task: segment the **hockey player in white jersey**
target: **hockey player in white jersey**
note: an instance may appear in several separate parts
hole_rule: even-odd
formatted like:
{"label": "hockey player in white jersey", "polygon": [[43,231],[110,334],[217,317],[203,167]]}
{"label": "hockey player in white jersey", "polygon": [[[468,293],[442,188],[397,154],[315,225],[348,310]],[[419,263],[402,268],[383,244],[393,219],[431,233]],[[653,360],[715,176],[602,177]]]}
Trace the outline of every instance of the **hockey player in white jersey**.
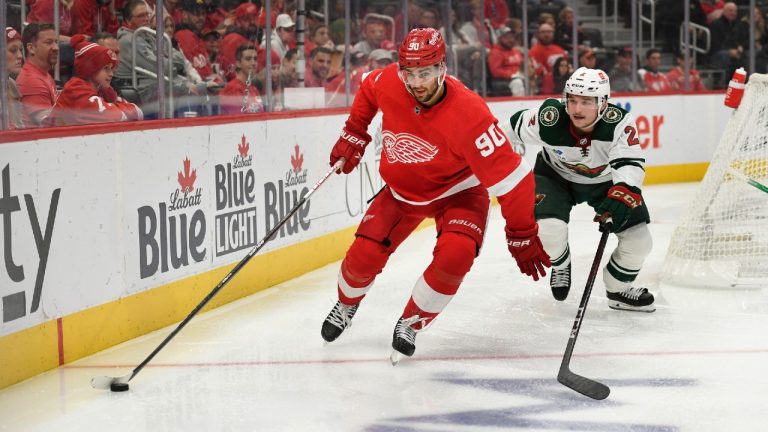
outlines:
{"label": "hockey player in white jersey", "polygon": [[580,67],[566,82],[562,100],[548,99],[537,109],[521,110],[510,117],[513,132],[510,137],[513,145],[520,143],[542,145],[542,150],[538,155],[534,170],[538,205],[535,210],[541,241],[552,262],[550,285],[554,298],[562,302],[567,297],[571,282],[571,262],[568,241],[568,225],[571,209],[584,201],[596,210],[595,222],[601,222],[612,217],[612,231],[618,236],[618,244],[602,273],[610,307],[614,309],[653,312],[655,308],[653,295],[645,288],[631,286],[652,248],[652,239],[647,225],[650,219],[641,191],[645,173],[644,168],[645,159],[640,149],[636,125],[630,113],[608,102],[610,87],[608,75],[603,70]]}

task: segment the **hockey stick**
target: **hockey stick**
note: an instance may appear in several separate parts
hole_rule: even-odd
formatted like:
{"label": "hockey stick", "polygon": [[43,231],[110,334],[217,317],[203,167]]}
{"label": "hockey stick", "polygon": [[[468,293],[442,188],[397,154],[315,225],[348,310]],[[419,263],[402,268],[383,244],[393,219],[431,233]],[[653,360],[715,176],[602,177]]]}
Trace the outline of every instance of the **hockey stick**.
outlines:
{"label": "hockey stick", "polygon": [[727,171],[727,173],[740,180],[745,182],[750,185],[763,192],[768,193],[768,186],[765,185],[753,179],[742,172],[731,167]]}
{"label": "hockey stick", "polygon": [[602,400],[608,397],[610,390],[606,385],[577,374],[573,372],[568,368],[575,344],[584,316],[587,305],[600,264],[610,231],[612,223],[610,219],[599,226],[602,233],[592,266],[567,345],[557,378],[560,383],[572,389],[577,392],[596,400]]}
{"label": "hockey stick", "polygon": [[127,385],[129,381],[135,377],[181,330],[226,284],[229,280],[241,270],[248,262],[287,221],[294,214],[306,203],[311,195],[329,178],[332,173],[341,169],[344,163],[344,159],[340,159],[321,179],[317,181],[299,201],[248,253],[185,318],[160,344],[155,350],[130,373],[124,376],[118,377],[101,376],[92,378],[91,387],[98,389],[111,389],[115,391],[124,391],[128,389]]}

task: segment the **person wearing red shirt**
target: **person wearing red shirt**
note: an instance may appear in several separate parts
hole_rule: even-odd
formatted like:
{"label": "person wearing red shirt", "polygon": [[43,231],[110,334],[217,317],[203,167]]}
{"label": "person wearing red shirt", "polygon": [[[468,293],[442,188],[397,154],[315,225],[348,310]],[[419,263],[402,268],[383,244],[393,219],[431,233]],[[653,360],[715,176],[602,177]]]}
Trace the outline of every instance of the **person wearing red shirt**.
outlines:
{"label": "person wearing red shirt", "polygon": [[646,53],[646,67],[638,70],[638,74],[641,78],[648,92],[664,92],[671,91],[672,87],[668,78],[662,73],[658,71],[661,64],[661,54],[659,50],[655,48],[651,48]]}
{"label": "person wearing red shirt", "polygon": [[236,73],[235,68],[235,52],[241,46],[249,42],[255,43],[257,29],[255,25],[255,18],[258,11],[258,7],[251,3],[241,3],[234,11],[235,19],[235,30],[225,35],[219,44],[219,51],[218,62],[221,68],[221,72],[227,80],[233,79]]}
{"label": "person wearing red shirt", "polygon": [[322,325],[321,336],[328,342],[335,340],[349,325],[361,302],[391,255],[425,218],[434,218],[438,235],[431,262],[416,283],[393,333],[391,361],[395,364],[404,356],[414,355],[416,334],[427,329],[455,295],[464,276],[468,273],[483,242],[490,203],[489,192],[497,197],[506,223],[505,231],[509,250],[523,272],[537,280],[550,263],[538,237],[538,228],[534,218],[534,181],[531,167],[516,153],[482,98],[446,73],[445,44],[437,29],[412,29],[400,45],[398,63],[372,72],[363,79],[340,137],[331,151],[330,163],[347,175],[358,165],[371,138],[367,130],[377,111],[382,110],[382,145],[379,172],[386,185],[374,198],[355,234],[355,239],[342,262],[337,285],[338,300]]}
{"label": "person wearing red shirt", "polygon": [[508,27],[500,27],[499,32],[498,43],[493,46],[488,56],[489,71],[493,79],[502,80],[506,81],[509,85],[511,94],[515,96],[520,96],[524,95],[525,88],[521,68],[524,58],[521,52],[515,47],[517,38],[516,33]]}
{"label": "person wearing red shirt", "polygon": [[72,26],[75,32],[92,36],[97,33],[103,32],[115,34],[120,27],[120,22],[108,3],[104,4],[96,0],[74,0],[74,5],[72,8]]}
{"label": "person wearing red shirt", "polygon": [[226,86],[219,92],[220,114],[224,115],[231,114],[263,112],[263,104],[259,92],[255,86],[256,79],[257,49],[254,44],[244,44],[238,48],[235,54],[236,58],[236,78],[228,82]]}
{"label": "person wearing red shirt", "polygon": [[309,60],[307,63],[306,70],[304,75],[305,83],[305,87],[325,87],[328,83],[328,76],[330,71],[332,56],[332,52],[330,49],[323,47],[316,47],[310,54]]}
{"label": "person wearing red shirt", "polygon": [[56,86],[50,72],[57,62],[59,49],[58,41],[53,24],[45,23],[31,23],[24,28],[22,39],[26,54],[26,62],[18,76],[16,82],[20,92],[23,106],[22,120],[26,127],[38,126],[42,125],[44,119],[49,113],[55,102],[56,96]]}
{"label": "person wearing red shirt", "polygon": [[195,0],[184,0],[180,6],[182,22],[174,36],[178,42],[180,50],[204,80],[219,80],[219,78],[215,75],[210,62],[209,53],[206,47],[206,43],[202,40],[201,35],[205,21],[206,13],[206,7]]}
{"label": "person wearing red shirt", "polygon": [[[672,90],[681,91],[685,90],[684,68],[685,60],[683,52],[676,53],[676,60],[678,65],[667,73],[667,78],[670,84]],[[692,60],[689,56],[688,67],[689,65],[689,90],[694,91],[701,91],[706,90],[703,84],[700,76],[697,70],[691,67]]]}
{"label": "person wearing red shirt", "polygon": [[555,61],[560,57],[568,57],[567,52],[561,47],[554,43],[554,27],[549,24],[543,23],[538,26],[537,37],[538,43],[534,44],[530,50],[529,54],[535,61],[537,65],[543,67],[545,71],[551,73]]}
{"label": "person wearing red shirt", "polygon": [[137,106],[120,98],[110,85],[114,69],[118,64],[118,58],[112,50],[86,40],[86,35],[79,34],[72,36],[70,41],[75,51],[75,76],[68,81],[57,99],[52,111],[47,120],[52,125],[61,126],[139,120],[143,119],[143,114]]}

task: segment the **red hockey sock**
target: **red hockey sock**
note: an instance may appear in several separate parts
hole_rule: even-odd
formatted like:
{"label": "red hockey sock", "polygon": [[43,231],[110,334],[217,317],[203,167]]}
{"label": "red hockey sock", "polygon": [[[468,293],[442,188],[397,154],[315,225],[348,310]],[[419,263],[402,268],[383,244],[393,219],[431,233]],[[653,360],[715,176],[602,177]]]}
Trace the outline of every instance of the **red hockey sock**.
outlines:
{"label": "red hockey sock", "polygon": [[433,261],[425,271],[423,275],[415,285],[410,299],[405,308],[402,317],[407,318],[417,315],[422,318],[427,318],[421,328],[427,325],[446,307],[457,291],[464,277],[471,267],[474,260],[477,247],[475,241],[466,235],[450,232],[441,234],[433,254]]}
{"label": "red hockey sock", "polygon": [[338,278],[338,288],[339,300],[343,303],[351,305],[360,303],[371,286],[375,278],[382,270],[388,259],[390,253],[384,245],[363,237],[357,237],[348,251],[342,264]]}

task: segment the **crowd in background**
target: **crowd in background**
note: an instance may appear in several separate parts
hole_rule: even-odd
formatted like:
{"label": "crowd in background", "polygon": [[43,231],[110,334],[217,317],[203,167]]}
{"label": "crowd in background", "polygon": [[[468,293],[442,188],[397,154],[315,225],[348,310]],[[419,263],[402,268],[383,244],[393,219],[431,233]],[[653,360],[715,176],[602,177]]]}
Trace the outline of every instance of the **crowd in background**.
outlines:
{"label": "crowd in background", "polygon": [[[679,30],[683,13],[680,1],[657,0],[657,46],[638,51],[608,41],[598,28],[575,22],[570,0],[485,0],[453,1],[450,9],[445,1],[410,0],[404,10],[401,1],[353,1],[349,12],[343,0],[332,1],[326,18],[320,1],[306,0],[305,42],[301,49],[297,36],[297,1],[271,0],[269,21],[271,29],[270,48],[266,49],[266,8],[262,1],[222,0],[166,0],[161,7],[152,0],[58,0],[60,19],[57,33],[53,23],[53,0],[27,0],[28,14],[22,26],[10,19],[6,34],[6,71],[10,78],[3,107],[7,107],[9,127],[14,129],[156,118],[246,113],[292,109],[289,88],[321,88],[325,106],[345,106],[349,101],[367,72],[396,62],[398,42],[409,28],[432,27],[440,30],[449,44],[449,71],[473,90],[488,96],[560,95],[576,59],[579,66],[604,69],[610,75],[613,92],[660,92],[685,90],[685,55],[679,49]],[[750,42],[748,1],[691,0],[690,21],[706,26],[712,34],[709,52],[688,58],[688,91],[723,88],[734,69],[748,64]],[[768,63],[768,30],[765,25],[765,4],[754,9],[756,72],[765,73]],[[162,9],[165,41],[159,49],[154,31],[158,9]],[[163,85],[166,97],[161,98],[156,66],[158,56],[164,60]],[[621,19],[629,22],[630,12],[623,2],[618,2]],[[703,80],[697,68],[717,71]],[[527,7],[528,27],[522,21],[522,7]],[[347,12],[351,17],[349,35],[345,34]],[[572,39],[574,24],[578,37],[575,46]],[[633,73],[633,54],[640,69]],[[584,4],[599,4],[595,0],[579,0]],[[523,46],[526,32],[529,46]],[[305,58],[302,73],[300,58]]]}

